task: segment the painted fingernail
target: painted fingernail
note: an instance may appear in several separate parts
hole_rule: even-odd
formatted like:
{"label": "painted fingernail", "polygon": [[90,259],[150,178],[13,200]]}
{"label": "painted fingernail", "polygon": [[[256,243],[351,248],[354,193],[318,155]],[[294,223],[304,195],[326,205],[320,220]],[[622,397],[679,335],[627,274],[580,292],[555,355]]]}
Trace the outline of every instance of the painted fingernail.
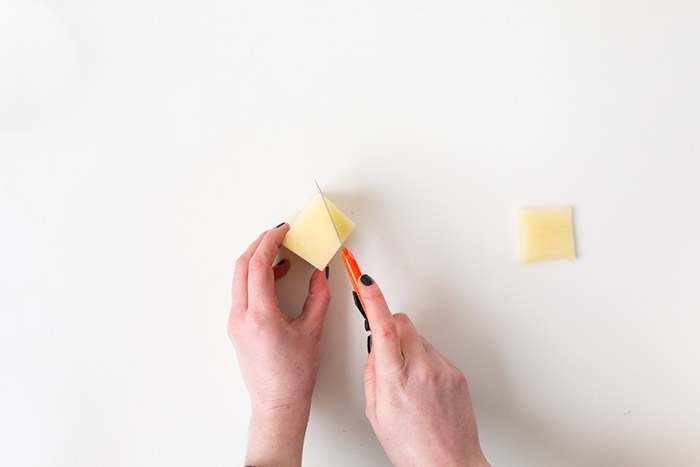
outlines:
{"label": "painted fingernail", "polygon": [[373,285],[374,283],[373,279],[368,275],[367,274],[363,274],[360,278],[360,280],[364,285],[369,286]]}
{"label": "painted fingernail", "polygon": [[372,337],[370,334],[367,338],[367,350],[368,354],[371,353],[372,345]]}
{"label": "painted fingernail", "polygon": [[276,266],[279,266],[285,263],[286,259],[283,259],[277,263]]}
{"label": "painted fingernail", "polygon": [[286,223],[284,222],[281,223],[274,227],[275,229],[280,227]]}
{"label": "painted fingernail", "polygon": [[355,291],[353,289],[352,293],[354,302],[356,306],[362,315],[364,319],[367,319],[362,303],[359,298],[359,297]]}
{"label": "painted fingernail", "polygon": [[367,319],[365,319],[364,323],[365,329],[366,331],[370,331],[371,330],[370,327],[369,323]]}
{"label": "painted fingernail", "polygon": [[326,266],[325,271],[325,278],[328,279],[329,277],[329,266]]}

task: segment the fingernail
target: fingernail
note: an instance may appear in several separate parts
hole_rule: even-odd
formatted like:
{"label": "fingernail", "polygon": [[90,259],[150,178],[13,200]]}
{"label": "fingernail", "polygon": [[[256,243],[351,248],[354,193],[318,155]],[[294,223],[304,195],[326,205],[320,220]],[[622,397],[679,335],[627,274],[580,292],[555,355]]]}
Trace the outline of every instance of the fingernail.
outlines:
{"label": "fingernail", "polygon": [[370,334],[367,338],[367,350],[368,354],[371,353],[372,345],[372,337]]}
{"label": "fingernail", "polygon": [[374,283],[373,279],[368,275],[367,274],[363,274],[360,278],[360,280],[364,285],[369,286],[373,285]]}
{"label": "fingernail", "polygon": [[355,291],[353,289],[352,293],[354,302],[356,306],[362,315],[364,319],[367,319],[362,303],[359,298],[359,297]]}
{"label": "fingernail", "polygon": [[325,271],[325,278],[328,279],[329,277],[329,266],[326,266]]}
{"label": "fingernail", "polygon": [[371,330],[370,327],[369,323],[367,319],[365,319],[364,323],[365,329],[366,331],[370,331]]}
{"label": "fingernail", "polygon": [[281,223],[274,227],[275,229],[280,227],[284,225],[286,223],[284,222]]}
{"label": "fingernail", "polygon": [[283,259],[277,263],[276,266],[279,266],[285,263],[286,259]]}

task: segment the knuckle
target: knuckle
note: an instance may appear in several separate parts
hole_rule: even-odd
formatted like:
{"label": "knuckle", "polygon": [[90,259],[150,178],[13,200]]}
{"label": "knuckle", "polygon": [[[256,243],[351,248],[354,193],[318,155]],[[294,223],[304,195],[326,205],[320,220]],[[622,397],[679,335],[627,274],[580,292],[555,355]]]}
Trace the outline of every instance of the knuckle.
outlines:
{"label": "knuckle", "polygon": [[244,256],[240,256],[235,262],[235,271],[238,272],[246,269],[248,264],[248,260],[249,259]]}
{"label": "knuckle", "polygon": [[320,340],[320,339],[322,335],[323,327],[323,323],[313,322],[308,327],[308,334],[311,338],[314,343]]}
{"label": "knuckle", "polygon": [[227,328],[227,334],[229,338],[233,341],[235,341],[238,336],[239,332],[239,321],[232,317],[228,319]]}
{"label": "knuckle", "polygon": [[251,325],[257,328],[265,328],[267,324],[267,320],[265,314],[255,311],[247,314]]}
{"label": "knuckle", "polygon": [[421,365],[419,372],[419,376],[421,380],[427,383],[437,383],[440,378],[440,374],[438,370],[429,364]]}
{"label": "knuckle", "polygon": [[383,297],[383,295],[381,291],[378,287],[368,287],[363,290],[362,295],[363,300],[365,300],[374,301]]}
{"label": "knuckle", "polygon": [[401,325],[404,326],[411,326],[412,322],[408,316],[404,313],[397,313],[393,315],[393,316],[396,323]]}
{"label": "knuckle", "polygon": [[262,270],[265,266],[263,259],[259,256],[255,255],[250,259],[248,268],[252,271],[257,271]]}
{"label": "knuckle", "polygon": [[469,389],[468,382],[465,375],[460,371],[456,369],[456,375],[455,377],[457,389],[464,390],[468,391]]}
{"label": "knuckle", "polygon": [[397,331],[396,327],[393,323],[389,322],[382,323],[378,323],[372,330],[372,334],[377,334],[381,338],[385,339],[389,338],[393,338],[397,335]]}
{"label": "knuckle", "polygon": [[249,319],[249,331],[254,334],[263,337],[268,336],[273,333],[273,327],[269,321],[264,313],[257,312],[249,313],[248,321]]}
{"label": "knuckle", "polygon": [[327,307],[330,305],[331,299],[330,293],[317,293],[316,292],[315,297],[318,301],[320,306]]}

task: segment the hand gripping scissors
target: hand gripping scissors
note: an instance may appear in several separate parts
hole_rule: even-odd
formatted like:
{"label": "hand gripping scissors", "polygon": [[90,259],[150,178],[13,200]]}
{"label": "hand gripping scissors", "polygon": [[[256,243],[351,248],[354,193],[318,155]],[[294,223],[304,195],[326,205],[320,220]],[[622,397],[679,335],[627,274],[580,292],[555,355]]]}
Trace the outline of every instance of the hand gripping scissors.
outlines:
{"label": "hand gripping scissors", "polygon": [[[321,196],[325,207],[327,211],[331,222],[341,245],[341,255],[351,283],[353,287],[352,295],[355,304],[364,319],[365,331],[371,331],[365,311],[364,303],[359,292],[358,281],[362,274],[353,254],[345,245],[340,235],[334,220],[327,203],[326,198],[317,181],[314,180]],[[370,354],[372,345],[372,338],[371,334],[367,336],[367,350]]]}

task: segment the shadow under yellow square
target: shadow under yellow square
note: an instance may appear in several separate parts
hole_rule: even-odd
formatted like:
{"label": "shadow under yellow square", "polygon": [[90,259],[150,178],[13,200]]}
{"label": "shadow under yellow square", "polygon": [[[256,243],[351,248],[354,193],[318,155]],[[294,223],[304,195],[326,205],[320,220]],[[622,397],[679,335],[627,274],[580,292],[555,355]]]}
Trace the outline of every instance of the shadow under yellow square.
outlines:
{"label": "shadow under yellow square", "polygon": [[523,263],[560,259],[572,261],[576,259],[571,207],[559,207],[538,209],[522,208],[518,210],[519,254],[519,261]]}

